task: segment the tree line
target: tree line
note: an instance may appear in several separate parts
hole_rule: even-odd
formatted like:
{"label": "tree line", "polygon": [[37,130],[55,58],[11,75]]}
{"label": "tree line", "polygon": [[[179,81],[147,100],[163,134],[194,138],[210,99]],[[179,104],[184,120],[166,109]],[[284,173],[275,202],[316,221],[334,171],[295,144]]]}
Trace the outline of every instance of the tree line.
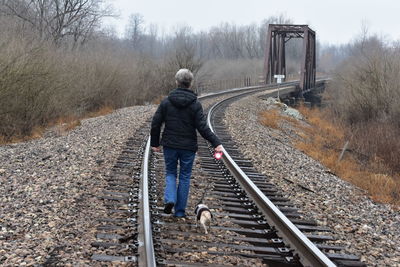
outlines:
{"label": "tree line", "polygon": [[[102,19],[116,16],[108,0],[0,0],[0,136],[7,141],[14,137],[29,136],[36,127],[45,126],[61,117],[80,117],[89,112],[95,111],[105,106],[117,108],[151,102],[170,91],[175,86],[173,77],[177,69],[185,67],[191,69],[196,75],[196,84],[208,84],[209,90],[238,85],[248,81],[249,76],[254,84],[258,82],[258,76],[263,74],[265,39],[269,23],[292,23],[292,20],[284,16],[268,17],[260,24],[238,25],[231,23],[223,23],[201,32],[194,32],[190,26],[181,26],[168,33],[161,32],[157,25],[147,23],[142,15],[132,13],[124,37],[118,37],[113,30],[102,26]],[[288,73],[294,75],[298,72],[301,56],[301,42],[290,41],[286,52]],[[321,67],[333,68],[338,60],[337,56],[322,56]]]}

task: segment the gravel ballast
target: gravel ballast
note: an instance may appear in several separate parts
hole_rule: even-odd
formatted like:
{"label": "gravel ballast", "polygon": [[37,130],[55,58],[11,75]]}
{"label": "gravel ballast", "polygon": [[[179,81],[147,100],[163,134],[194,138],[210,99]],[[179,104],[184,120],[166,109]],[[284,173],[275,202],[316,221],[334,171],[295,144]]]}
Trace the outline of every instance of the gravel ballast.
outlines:
{"label": "gravel ballast", "polygon": [[[0,146],[0,266],[26,266],[39,264],[64,266],[93,265],[90,259],[92,253],[91,242],[95,241],[96,225],[96,218],[106,210],[101,200],[97,198],[107,184],[104,179],[110,170],[128,137],[134,136],[135,131],[149,118],[154,114],[155,106],[141,106],[117,110],[111,114],[101,117],[82,120],[82,125],[67,133],[60,133],[56,130],[48,132],[43,138],[23,143]],[[359,255],[364,262],[371,266],[400,266],[400,214],[388,205],[375,203],[366,196],[365,192],[333,175],[321,164],[291,146],[287,135],[280,131],[263,127],[258,120],[258,113],[268,108],[266,101],[251,95],[227,108],[226,120],[232,135],[245,155],[253,160],[259,171],[271,177],[273,182],[308,216],[333,229],[339,245],[345,245],[347,253]]]}
{"label": "gravel ballast", "polygon": [[43,138],[22,143],[0,146],[0,266],[18,266],[42,264],[54,266],[77,265],[90,265],[91,242],[95,241],[96,219],[105,209],[102,201],[97,198],[106,184],[104,178],[110,170],[128,137],[134,136],[135,132],[155,111],[154,106],[137,106],[118,110],[105,116],[82,120],[80,126],[67,133],[63,133],[55,129],[48,131]]}
{"label": "gravel ballast", "polygon": [[289,136],[280,130],[267,128],[259,123],[258,114],[268,108],[267,102],[257,97],[266,93],[259,93],[234,103],[228,108],[225,117],[225,122],[243,154],[252,159],[258,171],[271,177],[273,182],[298,206],[305,215],[333,229],[332,235],[338,239],[337,245],[344,245],[347,253],[357,255],[369,266],[400,266],[400,214],[389,205],[381,204],[372,201],[365,192],[331,173],[317,161],[292,147]]}

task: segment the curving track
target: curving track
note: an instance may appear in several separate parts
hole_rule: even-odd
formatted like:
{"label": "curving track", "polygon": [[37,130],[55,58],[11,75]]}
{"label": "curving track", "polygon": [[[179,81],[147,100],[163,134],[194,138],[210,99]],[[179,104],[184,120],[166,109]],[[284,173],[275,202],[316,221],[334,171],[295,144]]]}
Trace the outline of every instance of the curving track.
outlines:
{"label": "curving track", "polygon": [[[340,253],[341,248],[328,243],[334,239],[327,234],[330,230],[320,226],[304,217],[293,204],[281,194],[266,176],[257,173],[251,162],[242,155],[224,127],[223,118],[224,110],[229,103],[248,94],[267,89],[269,94],[276,94],[276,87],[270,86],[244,88],[202,97],[203,105],[209,106],[223,95],[235,95],[215,104],[208,112],[208,122],[222,141],[225,149],[223,159],[219,162],[212,157],[212,150],[206,142],[199,138],[199,149],[194,168],[188,208],[195,206],[205,191],[205,202],[213,211],[214,219],[211,234],[205,235],[200,228],[196,228],[193,214],[188,210],[186,219],[175,219],[162,213],[164,180],[162,155],[158,153],[150,153],[148,137],[149,122],[134,137],[128,141],[110,176],[110,186],[101,197],[110,208],[106,218],[100,220],[97,236],[98,242],[92,244],[100,251],[91,257],[98,262],[111,261],[126,262],[130,265],[153,266],[283,266],[364,266],[357,257]],[[293,90],[295,83],[287,83],[280,90]]]}

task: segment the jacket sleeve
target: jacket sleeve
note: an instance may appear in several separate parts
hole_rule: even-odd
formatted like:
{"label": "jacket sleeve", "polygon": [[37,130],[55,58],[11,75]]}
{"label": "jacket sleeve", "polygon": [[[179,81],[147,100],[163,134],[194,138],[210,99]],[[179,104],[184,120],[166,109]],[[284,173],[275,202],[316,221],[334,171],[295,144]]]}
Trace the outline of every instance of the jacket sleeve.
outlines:
{"label": "jacket sleeve", "polygon": [[204,116],[203,109],[201,103],[197,101],[195,108],[195,125],[201,136],[210,142],[214,148],[221,144],[220,140],[219,139],[211,130],[207,124],[206,117]]}
{"label": "jacket sleeve", "polygon": [[153,117],[151,125],[151,144],[150,142],[151,147],[156,147],[160,146],[160,133],[162,124],[164,121],[165,113],[164,115],[164,110],[163,105],[164,107],[164,100],[158,107]]}

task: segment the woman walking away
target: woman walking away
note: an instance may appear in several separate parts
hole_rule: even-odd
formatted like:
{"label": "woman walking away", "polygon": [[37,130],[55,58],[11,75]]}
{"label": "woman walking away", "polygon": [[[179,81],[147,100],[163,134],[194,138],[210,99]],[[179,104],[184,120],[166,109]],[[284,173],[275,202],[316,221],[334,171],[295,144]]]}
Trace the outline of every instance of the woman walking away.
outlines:
{"label": "woman walking away", "polygon": [[[202,137],[209,141],[215,149],[215,151],[222,151],[222,146],[220,141],[217,136],[213,133],[208,126],[204,115],[202,106],[198,100],[196,95],[191,89],[193,78],[193,74],[187,69],[180,69],[175,76],[177,88],[172,91],[160,104],[153,118],[151,126],[151,146],[153,151],[160,152],[160,133],[162,124],[165,124],[161,140],[165,163],[165,177],[166,181],[164,197],[164,212],[170,214],[174,208],[174,217],[186,217],[185,211],[189,192],[191,173],[196,151],[198,150],[196,128]],[[179,181],[177,185],[178,163],[179,162]]]}

